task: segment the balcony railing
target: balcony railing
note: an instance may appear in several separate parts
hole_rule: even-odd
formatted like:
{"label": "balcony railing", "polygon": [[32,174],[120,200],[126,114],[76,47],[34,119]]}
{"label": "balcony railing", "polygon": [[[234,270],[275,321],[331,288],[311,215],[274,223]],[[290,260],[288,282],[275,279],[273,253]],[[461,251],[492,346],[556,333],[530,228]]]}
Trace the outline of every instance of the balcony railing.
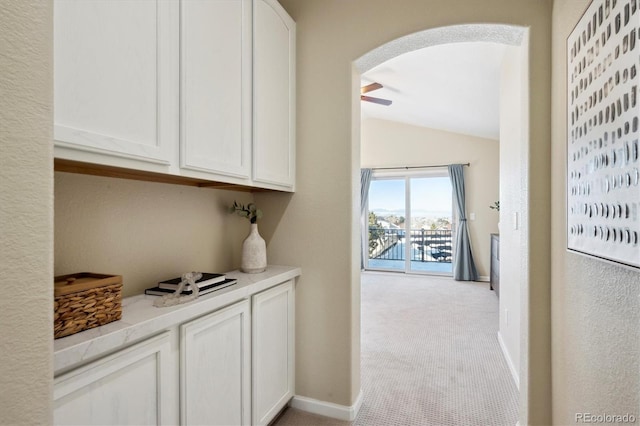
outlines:
{"label": "balcony railing", "polygon": [[[420,262],[451,262],[452,246],[452,234],[451,230],[438,230],[412,229],[410,232],[410,260]],[[369,226],[369,259],[394,260],[405,260],[406,256],[405,244],[407,243],[406,238],[406,231],[403,229],[392,229],[374,226]]]}

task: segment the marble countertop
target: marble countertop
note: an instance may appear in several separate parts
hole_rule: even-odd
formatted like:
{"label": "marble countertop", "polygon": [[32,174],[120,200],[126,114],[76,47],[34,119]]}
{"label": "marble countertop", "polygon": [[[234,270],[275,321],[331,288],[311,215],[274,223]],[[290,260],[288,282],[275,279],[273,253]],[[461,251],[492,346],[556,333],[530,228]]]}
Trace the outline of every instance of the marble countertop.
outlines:
{"label": "marble countertop", "polygon": [[301,275],[301,269],[296,267],[269,265],[265,272],[257,274],[246,274],[239,271],[226,272],[227,278],[235,278],[239,281],[233,285],[200,297],[194,301],[176,306],[159,308],[153,306],[153,302],[158,296],[140,295],[124,298],[122,304],[122,319],[111,323],[62,338],[54,340],[54,371],[59,374],[118,348],[143,339],[199,316],[248,298],[252,295]]}

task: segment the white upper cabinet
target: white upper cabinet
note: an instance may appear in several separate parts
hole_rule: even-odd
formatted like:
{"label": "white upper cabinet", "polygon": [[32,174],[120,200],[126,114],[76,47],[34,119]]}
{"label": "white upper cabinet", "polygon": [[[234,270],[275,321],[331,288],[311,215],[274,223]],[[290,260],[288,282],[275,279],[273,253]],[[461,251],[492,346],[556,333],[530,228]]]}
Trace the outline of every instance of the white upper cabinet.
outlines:
{"label": "white upper cabinet", "polygon": [[101,163],[109,165],[127,165],[141,169],[169,172],[171,164],[176,164],[178,131],[178,43],[178,0],[151,1],[147,0],[111,1],[107,0],[56,0],[54,4],[54,135],[56,142],[56,157],[91,162],[98,158]]}
{"label": "white upper cabinet", "polygon": [[254,115],[253,126],[253,180],[259,186],[273,188],[294,190],[295,179],[295,23],[276,0],[254,0],[254,86],[253,111]]}
{"label": "white upper cabinet", "polygon": [[295,23],[276,0],[54,0],[54,128],[56,158],[135,170],[177,175],[196,179],[293,192],[295,184]]}
{"label": "white upper cabinet", "polygon": [[227,176],[250,179],[251,165],[251,103],[252,7],[251,0],[182,0],[181,6],[181,165],[183,169],[221,174]]}

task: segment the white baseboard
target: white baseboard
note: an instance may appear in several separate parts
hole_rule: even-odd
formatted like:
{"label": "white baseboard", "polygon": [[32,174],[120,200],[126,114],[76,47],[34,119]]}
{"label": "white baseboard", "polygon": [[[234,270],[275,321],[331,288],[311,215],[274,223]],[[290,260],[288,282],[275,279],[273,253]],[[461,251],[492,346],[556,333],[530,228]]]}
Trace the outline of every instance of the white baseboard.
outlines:
{"label": "white baseboard", "polygon": [[504,357],[506,361],[517,388],[520,389],[519,384],[519,374],[514,365],[508,350],[499,331],[498,331],[497,335],[499,344],[501,348]]}
{"label": "white baseboard", "polygon": [[479,276],[477,281],[482,282],[490,282],[490,277],[488,276]]}
{"label": "white baseboard", "polygon": [[353,421],[356,417],[361,407],[363,398],[362,390],[360,391],[356,400],[352,406],[346,406],[301,396],[294,396],[290,403],[291,407],[315,414],[333,418],[345,421]]}

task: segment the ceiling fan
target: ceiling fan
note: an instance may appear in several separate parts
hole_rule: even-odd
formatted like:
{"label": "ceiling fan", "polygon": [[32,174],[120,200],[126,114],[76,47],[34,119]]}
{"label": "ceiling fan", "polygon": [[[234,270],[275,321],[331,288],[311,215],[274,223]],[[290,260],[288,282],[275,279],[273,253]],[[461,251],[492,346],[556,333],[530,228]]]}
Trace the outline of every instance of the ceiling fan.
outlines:
{"label": "ceiling fan", "polygon": [[364,96],[365,93],[383,88],[383,86],[379,83],[375,82],[364,86],[361,89],[361,100],[374,103],[383,105],[388,106],[392,104],[391,100],[367,96]]}

